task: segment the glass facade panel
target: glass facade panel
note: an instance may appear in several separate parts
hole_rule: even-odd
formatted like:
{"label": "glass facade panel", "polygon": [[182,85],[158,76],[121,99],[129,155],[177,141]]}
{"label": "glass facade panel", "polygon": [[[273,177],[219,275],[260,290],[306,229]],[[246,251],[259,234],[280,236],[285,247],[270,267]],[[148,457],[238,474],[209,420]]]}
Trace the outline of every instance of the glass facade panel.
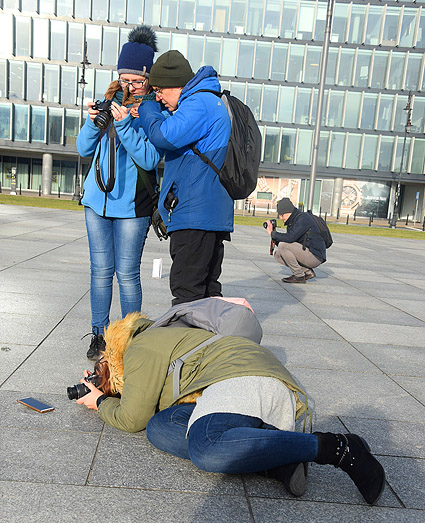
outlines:
{"label": "glass facade panel", "polygon": [[51,20],[51,26],[50,57],[53,60],[64,60],[65,56],[66,27],[66,23],[62,21]]}
{"label": "glass facade panel", "polygon": [[247,96],[246,103],[253,113],[254,117],[259,120],[260,114],[261,92],[261,86],[253,84],[248,84],[247,89]]}
{"label": "glass facade panel", "polygon": [[278,93],[278,86],[264,86],[263,100],[262,109],[262,115],[261,120],[264,121],[275,122],[276,120],[277,99]]}
{"label": "glass facade panel", "polygon": [[195,26],[195,29],[201,31],[206,31],[211,29],[212,17],[212,2],[209,0],[196,0]]}
{"label": "glass facade panel", "polygon": [[394,138],[387,136],[382,136],[381,141],[379,153],[378,164],[378,170],[390,171],[394,142]]}
{"label": "glass facade panel", "polygon": [[[127,23],[137,25],[142,23],[143,19],[143,8],[144,0],[127,0]],[[148,4],[156,4],[155,0],[151,0]],[[145,22],[149,25],[153,24],[150,22]],[[145,6],[145,14],[147,10],[147,6]],[[159,25],[159,20],[157,24],[152,25]]]}
{"label": "glass facade panel", "polygon": [[[23,12],[25,12],[26,11],[35,13],[37,9],[37,0],[21,0],[21,7]],[[14,0],[12,0],[12,4]]]}
{"label": "glass facade panel", "polygon": [[100,99],[100,100],[104,98],[104,94],[106,91],[111,81],[111,72],[106,70],[95,70],[95,99]]}
{"label": "glass facade panel", "polygon": [[344,98],[345,92],[341,91],[331,91],[329,106],[328,121],[328,127],[341,127],[342,125],[343,110],[344,104]]}
{"label": "glass facade panel", "polygon": [[295,147],[296,135],[296,131],[291,129],[282,129],[281,144],[280,159],[280,163],[289,164],[294,164]]}
{"label": "glass facade panel", "polygon": [[42,180],[42,160],[36,159],[32,159],[31,166],[31,189],[37,189],[41,190]]}
{"label": "glass facade panel", "polygon": [[213,13],[213,31],[222,33],[227,32],[229,20],[229,0],[217,0],[214,2]]}
{"label": "glass facade panel", "polygon": [[352,85],[353,68],[354,62],[354,57],[355,53],[354,49],[342,49],[341,51],[339,67],[338,76],[338,85],[348,86]]}
{"label": "glass facade panel", "polygon": [[278,115],[278,121],[285,123],[292,123],[293,107],[294,103],[295,91],[295,87],[284,87],[280,86],[280,97]]}
{"label": "glass facade panel", "polygon": [[281,4],[281,0],[266,0],[265,7],[264,28],[263,32],[264,36],[273,37],[277,37],[279,33],[279,27]]}
{"label": "glass facade panel", "polygon": [[200,36],[188,35],[188,52],[187,56],[188,60],[192,67],[193,71],[197,71],[203,64],[204,66],[203,57],[204,37]]}
{"label": "glass facade panel", "polygon": [[109,21],[118,22],[124,22],[125,20],[125,8],[126,0],[109,0]]}
{"label": "glass facade panel", "polygon": [[102,65],[108,65],[113,66],[117,64],[118,42],[118,29],[115,27],[103,27],[102,57]]}
{"label": "glass facade panel", "polygon": [[171,49],[174,49],[180,51],[186,58],[187,54],[187,43],[188,35],[186,34],[173,34],[172,32],[171,37]]}
{"label": "glass facade panel", "polygon": [[319,166],[323,166],[322,167],[326,166],[327,154],[328,149],[329,137],[330,133],[327,131],[325,131],[320,133],[319,145],[317,161]]}
{"label": "glass facade panel", "polygon": [[411,116],[412,124],[412,132],[419,133],[425,133],[424,125],[425,105],[425,98],[421,98],[417,96],[415,96],[412,112],[412,118]]}
{"label": "glass facade panel", "polygon": [[252,71],[254,51],[254,42],[247,40],[241,40],[239,47],[238,65],[237,72],[237,77],[250,78],[252,77]]}
{"label": "glass facade panel", "polygon": [[47,19],[33,18],[33,58],[48,58],[49,46],[49,20]]}
{"label": "glass facade panel", "polygon": [[161,17],[161,26],[166,27],[177,27],[177,0],[162,0]]}
{"label": "glass facade panel", "polygon": [[305,46],[297,45],[292,45],[290,48],[290,53],[288,67],[288,71],[287,80],[290,82],[301,82],[304,54],[305,50]]}
{"label": "glass facade panel", "polygon": [[83,24],[69,23],[68,26],[68,61],[73,62],[82,62],[83,38]]}
{"label": "glass facade panel", "polygon": [[55,12],[55,0],[39,0],[39,11],[40,13],[51,14]]}
{"label": "glass facade panel", "polygon": [[46,107],[39,107],[31,106],[31,142],[40,142],[45,143],[45,129],[46,111]]}
{"label": "glass facade panel", "polygon": [[280,133],[280,129],[275,127],[266,127],[266,133],[264,145],[264,154],[263,158],[264,162],[268,162],[277,163],[278,161],[279,137]]}
{"label": "glass facade panel", "polygon": [[231,88],[230,88],[232,95],[236,97],[242,101],[243,103],[245,100],[245,83],[232,82],[231,84]]}
{"label": "glass facade panel", "polygon": [[[85,72],[85,82],[86,80],[87,84],[85,87],[85,99],[92,100],[96,98],[93,95],[94,74],[94,70],[92,69],[86,69]],[[78,68],[78,73],[77,78],[79,79],[81,78],[82,70],[81,68]],[[78,92],[77,96],[80,96],[80,89],[78,89],[79,93]]]}
{"label": "glass facade panel", "polygon": [[309,124],[310,105],[311,97],[311,89],[305,88],[299,88],[297,94],[295,116],[295,124]]}
{"label": "glass facade panel", "polygon": [[[396,151],[396,155],[394,165],[394,172],[400,173],[398,172],[407,173],[407,164],[409,155],[410,147],[410,142],[412,141],[408,137],[404,147],[404,138],[399,137],[397,144]],[[404,156],[403,153],[403,147],[404,149]]]}
{"label": "glass facade panel", "polygon": [[205,63],[210,65],[217,71],[219,71],[220,55],[220,39],[212,37],[206,37],[205,44]]}
{"label": "glass facade panel", "polygon": [[425,140],[417,138],[415,138],[413,151],[411,167],[410,172],[417,174],[424,174],[425,156]]}
{"label": "glass facade panel", "polygon": [[17,173],[16,180],[18,189],[28,189],[30,185],[29,186],[30,178],[30,164],[31,160],[28,158],[21,158],[17,157]]}
{"label": "glass facade panel", "polygon": [[392,53],[391,60],[389,77],[388,82],[388,88],[390,89],[397,90],[401,89],[401,84],[403,76],[404,63],[405,59],[405,53]]}
{"label": "glass facade panel", "polygon": [[396,39],[397,35],[398,23],[400,12],[399,7],[391,7],[387,5],[384,27],[383,33],[382,44],[388,46],[393,46],[397,44]]}
{"label": "glass facade panel", "polygon": [[10,104],[0,103],[0,138],[5,139],[10,139],[10,125],[11,121],[10,114],[11,106]]}
{"label": "glass facade panel", "polygon": [[368,87],[370,61],[372,54],[372,50],[359,50],[357,55],[357,59],[355,73],[354,82],[354,86],[359,87]]}
{"label": "glass facade panel", "polygon": [[156,56],[157,57],[159,56],[170,49],[170,33],[156,33],[157,35],[157,42],[158,52]]}
{"label": "glass facade panel", "polygon": [[[91,3],[86,0],[74,0],[75,4],[75,13],[78,14],[78,17],[87,19],[90,18],[90,7]],[[65,0],[65,2],[69,4],[69,0]]]}
{"label": "glass facade panel", "polygon": [[331,141],[329,161],[329,166],[333,167],[337,167],[341,168],[342,166],[344,150],[345,140],[345,133],[339,133],[333,132],[332,134]]}
{"label": "glass facade panel", "polygon": [[17,16],[15,19],[15,56],[30,56],[30,40],[31,22],[31,18],[27,17],[23,17]]}
{"label": "glass facade panel", "polygon": [[366,6],[358,5],[353,5],[352,8],[350,24],[348,42],[356,44],[360,44],[363,43],[363,32],[365,20],[365,16]]}
{"label": "glass facade panel", "polygon": [[377,126],[377,130],[389,131],[391,127],[392,117],[393,112],[394,96],[392,95],[381,95],[378,117]]}
{"label": "glass facade panel", "polygon": [[332,85],[336,84],[336,68],[338,56],[338,49],[336,48],[331,48],[329,49],[328,60],[326,70],[326,81],[325,79],[326,84],[330,84]]}
{"label": "glass facade panel", "polygon": [[250,35],[261,35],[262,33],[263,10],[264,0],[248,0],[248,9],[247,26],[246,33]]}
{"label": "glass facade panel", "polygon": [[311,152],[313,131],[300,129],[298,137],[297,153],[296,164],[309,165],[311,164]]}
{"label": "glass facade panel", "polygon": [[345,168],[352,169],[359,169],[360,153],[360,148],[362,136],[358,134],[348,134],[348,141],[346,157],[346,161]]}
{"label": "glass facade panel", "polygon": [[377,101],[377,94],[373,93],[365,93],[364,95],[363,102],[361,123],[360,127],[363,129],[373,129],[374,127],[375,114]]}
{"label": "glass facade panel", "polygon": [[231,39],[223,39],[222,48],[222,52],[220,74],[223,76],[235,76],[236,73],[235,68],[237,52],[237,40]]}
{"label": "glass facade panel", "polygon": [[321,49],[317,47],[310,46],[307,48],[306,63],[304,79],[304,83],[318,83],[319,79],[319,69],[321,57]]}
{"label": "glass facade panel", "polygon": [[403,132],[406,124],[406,113],[404,110],[407,104],[407,96],[400,96],[400,94],[397,98],[396,109],[394,124],[394,131],[399,132]]}
{"label": "glass facade panel", "polygon": [[230,33],[241,34],[245,34],[245,22],[246,4],[246,0],[232,0],[230,8],[230,27],[229,29]]}
{"label": "glass facade panel", "polygon": [[74,110],[66,109],[65,114],[65,127],[64,131],[65,137],[65,146],[70,144],[75,145],[76,143],[76,139],[78,135],[79,131],[79,123],[80,115],[78,110]]}
{"label": "glass facade panel", "polygon": [[376,51],[374,56],[372,76],[371,87],[374,88],[383,88],[384,86],[386,75],[389,52],[385,51]]}
{"label": "glass facade panel", "polygon": [[26,67],[26,79],[27,83],[26,88],[26,99],[32,101],[41,101],[41,64],[37,63],[33,63],[27,62]]}
{"label": "glass facade panel", "polygon": [[257,41],[256,45],[255,64],[254,74],[254,78],[259,79],[263,79],[265,80],[269,78],[270,58],[271,48],[271,44],[268,42],[261,42]]}
{"label": "glass facade panel", "polygon": [[66,104],[75,104],[76,100],[76,67],[62,67],[61,72],[62,72],[61,79],[61,103]]}
{"label": "glass facade panel", "polygon": [[102,28],[100,25],[92,24],[86,24],[85,27],[86,31],[87,51],[87,58],[91,63],[96,64],[100,63],[100,54],[101,36]]}
{"label": "glass facade panel", "polygon": [[[144,1],[144,11],[143,22],[150,25],[156,26],[160,26],[161,6],[161,0],[150,0],[148,1]],[[130,14],[130,10],[128,8],[128,18]],[[131,13],[133,17],[137,11]],[[132,0],[133,4],[136,0]]]}
{"label": "glass facade panel", "polygon": [[369,13],[367,22],[365,42],[368,45],[378,45],[379,43],[380,31],[382,19],[383,10],[383,6],[378,6],[370,5],[369,9]]}
{"label": "glass facade panel", "polygon": [[62,109],[57,109],[48,107],[48,144],[62,144],[62,121],[63,113]]}
{"label": "glass facade panel", "polygon": [[416,45],[417,48],[424,48],[425,46],[425,11],[424,7],[422,7],[422,11],[420,19],[418,33]]}
{"label": "glass facade panel", "polygon": [[317,5],[316,23],[315,28],[314,41],[323,41],[326,23],[327,7],[324,2],[319,2]]}
{"label": "glass facade panel", "polygon": [[405,90],[414,91],[419,89],[419,76],[423,57],[422,53],[410,53],[408,57],[408,64],[406,74],[405,86]]}
{"label": "glass facade panel", "polygon": [[296,24],[297,16],[298,0],[285,0],[283,6],[283,12],[281,26],[280,35],[282,38],[293,39],[295,36]]}
{"label": "glass facade panel", "polygon": [[418,10],[405,7],[403,16],[401,29],[400,36],[400,41],[399,43],[400,47],[411,47],[413,44],[413,40],[416,22],[416,18],[418,14]]}
{"label": "glass facade panel", "polygon": [[23,62],[9,61],[9,99],[23,99]]}
{"label": "glass facade panel", "polygon": [[184,29],[193,29],[194,27],[195,4],[195,0],[180,0],[179,2],[178,27]]}
{"label": "glass facade panel", "polygon": [[107,21],[108,19],[108,2],[104,0],[91,0],[92,8],[92,20]]}
{"label": "glass facade panel", "polygon": [[55,65],[50,65],[46,64],[44,67],[44,80],[43,101],[48,102],[59,102],[59,66]]}
{"label": "glass facade panel", "polygon": [[14,104],[14,112],[13,129],[14,127],[13,139],[16,141],[28,141],[28,105],[20,105]]}
{"label": "glass facade panel", "polygon": [[331,38],[331,42],[346,42],[346,34],[348,19],[348,11],[349,5],[336,3],[335,5],[333,18]]}
{"label": "glass facade panel", "polygon": [[286,65],[287,60],[288,44],[280,44],[278,43],[273,45],[272,65],[271,74],[271,79],[277,81],[285,81]]}
{"label": "glass facade panel", "polygon": [[[72,16],[73,14],[73,7],[72,2],[69,2],[69,0],[57,0],[57,5],[56,12],[57,16]],[[79,17],[83,16],[77,11]]]}
{"label": "glass facade panel", "polygon": [[315,18],[315,3],[308,0],[301,0],[300,4],[298,21],[297,36],[298,40],[311,40],[313,37],[313,26]]}
{"label": "glass facade panel", "polygon": [[375,169],[376,154],[378,142],[378,136],[374,135],[365,135],[364,140],[362,160],[362,166],[361,164],[362,169],[368,169],[372,170]]}
{"label": "glass facade panel", "polygon": [[6,97],[6,87],[7,83],[6,68],[6,61],[4,60],[0,60],[0,97]]}

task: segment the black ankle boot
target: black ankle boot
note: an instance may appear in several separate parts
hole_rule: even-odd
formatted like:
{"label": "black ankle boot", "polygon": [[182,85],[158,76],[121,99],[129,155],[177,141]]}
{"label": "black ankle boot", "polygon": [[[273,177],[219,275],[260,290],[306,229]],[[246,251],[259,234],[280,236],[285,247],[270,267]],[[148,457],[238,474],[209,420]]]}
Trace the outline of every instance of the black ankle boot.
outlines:
{"label": "black ankle boot", "polygon": [[97,327],[93,327],[93,331],[90,346],[87,352],[87,358],[91,360],[97,360],[99,357],[101,352],[105,350],[106,345],[102,334],[99,334],[99,330]]}
{"label": "black ankle boot", "polygon": [[301,463],[293,463],[267,470],[262,474],[266,477],[275,479],[283,483],[287,492],[296,497],[300,497],[305,493],[306,487],[307,463]]}
{"label": "black ankle boot", "polygon": [[382,466],[371,453],[368,445],[364,439],[354,434],[337,434],[316,432],[314,433],[318,438],[318,455],[314,461],[319,464],[331,464],[347,473],[355,484],[367,503],[374,505],[379,499],[383,491],[385,484],[385,473]]}

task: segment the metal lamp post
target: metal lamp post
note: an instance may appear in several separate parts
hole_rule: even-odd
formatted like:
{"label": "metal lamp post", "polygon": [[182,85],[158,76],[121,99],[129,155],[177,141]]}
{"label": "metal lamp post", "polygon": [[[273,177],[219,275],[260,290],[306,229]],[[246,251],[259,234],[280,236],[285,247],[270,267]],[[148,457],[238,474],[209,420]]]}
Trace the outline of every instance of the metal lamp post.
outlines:
{"label": "metal lamp post", "polygon": [[397,222],[397,217],[399,213],[400,207],[401,178],[404,160],[407,136],[411,130],[411,115],[412,111],[411,104],[411,92],[409,92],[407,104],[403,110],[407,113],[407,118],[405,126],[404,138],[401,159],[397,187],[394,202],[393,212],[390,224],[390,228],[396,228]]}
{"label": "metal lamp post", "polygon": [[[84,44],[84,54],[82,63],[82,72],[81,77],[78,83],[81,89],[81,94],[80,117],[80,131],[83,125],[83,118],[84,96],[84,90],[87,83],[85,80],[85,71],[86,67],[90,65],[90,63],[87,58],[87,41]],[[74,194],[71,200],[79,200],[81,196],[80,194],[81,190],[80,182],[81,170],[81,158],[79,154],[78,157],[77,172],[76,176]]]}

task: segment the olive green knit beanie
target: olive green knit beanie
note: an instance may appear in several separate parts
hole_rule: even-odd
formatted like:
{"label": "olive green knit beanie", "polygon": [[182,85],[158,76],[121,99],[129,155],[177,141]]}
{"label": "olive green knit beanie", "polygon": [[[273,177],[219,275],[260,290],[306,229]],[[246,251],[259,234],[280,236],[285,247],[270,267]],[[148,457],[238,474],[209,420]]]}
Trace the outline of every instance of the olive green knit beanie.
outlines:
{"label": "olive green knit beanie", "polygon": [[163,87],[168,88],[183,87],[195,76],[189,63],[185,57],[178,50],[170,50],[159,57],[153,65],[150,71],[149,82],[151,86],[163,88]]}

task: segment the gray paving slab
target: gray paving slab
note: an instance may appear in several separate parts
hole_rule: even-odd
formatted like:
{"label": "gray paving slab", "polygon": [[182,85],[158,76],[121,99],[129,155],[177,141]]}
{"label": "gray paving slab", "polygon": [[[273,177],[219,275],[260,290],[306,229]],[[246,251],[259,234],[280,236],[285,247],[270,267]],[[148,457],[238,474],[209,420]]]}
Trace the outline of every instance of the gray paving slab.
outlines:
{"label": "gray paving slab", "polygon": [[[254,474],[242,476],[224,476],[198,471],[190,462],[164,454],[150,446],[144,432],[131,436],[104,425],[95,413],[67,399],[66,388],[79,382],[83,369],[93,367],[85,355],[90,339],[82,337],[90,331],[89,258],[83,213],[0,205],[0,470],[0,521],[27,523],[50,520],[81,521],[94,506],[97,519],[108,521],[187,522],[246,521],[251,523],[277,521],[424,521],[425,448],[423,437],[425,418],[425,242],[421,241],[336,234],[326,262],[316,270],[317,278],[300,287],[280,282],[289,272],[268,254],[269,239],[261,227],[236,226],[231,243],[226,243],[222,279],[224,295],[248,298],[256,312],[264,331],[263,344],[276,354],[308,392],[314,430],[358,433],[364,436],[387,471],[388,484],[377,507],[368,507],[343,471],[316,465],[310,467],[306,494],[297,500],[286,493],[279,483]],[[171,263],[168,252],[169,242],[159,242],[155,235],[149,234],[142,260],[143,313],[154,319],[168,310],[171,300],[168,279]],[[40,414],[18,404],[16,399],[31,395],[56,407],[52,413]],[[119,291],[114,281],[111,321],[120,317]],[[152,279],[153,259],[163,258],[162,279]],[[302,420],[298,420],[297,429],[302,431]]]}

